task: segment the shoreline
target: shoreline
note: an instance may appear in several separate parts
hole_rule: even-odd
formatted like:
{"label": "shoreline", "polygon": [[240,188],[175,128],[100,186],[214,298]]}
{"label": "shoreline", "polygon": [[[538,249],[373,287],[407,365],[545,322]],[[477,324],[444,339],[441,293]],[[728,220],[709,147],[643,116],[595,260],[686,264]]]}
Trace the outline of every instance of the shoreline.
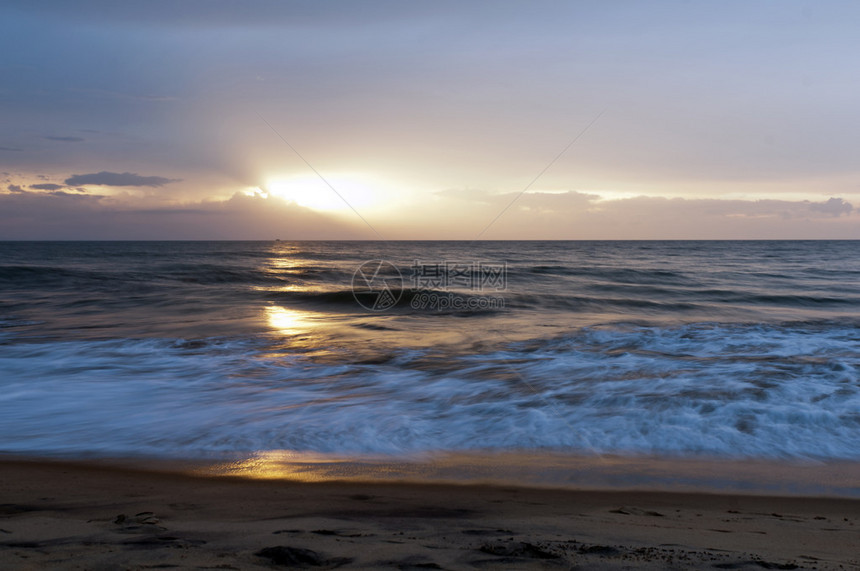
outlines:
{"label": "shoreline", "polygon": [[610,491],[654,491],[774,496],[825,497],[860,499],[860,462],[841,460],[779,460],[746,458],[595,455],[585,456],[551,452],[443,453],[402,456],[353,456],[273,450],[222,458],[174,459],[161,457],[41,456],[0,453],[0,463],[13,462],[52,463],[85,467],[90,466],[159,473],[173,473],[204,477],[303,482],[336,482],[506,486],[539,489]]}
{"label": "shoreline", "polygon": [[487,568],[564,569],[578,566],[601,569],[726,568],[730,569],[793,568],[842,569],[860,567],[860,499],[720,493],[620,490],[579,490],[501,485],[349,481],[304,482],[231,476],[205,477],[155,469],[143,470],[103,463],[2,459],[3,484],[0,502],[0,557],[9,568],[137,568],[168,566],[233,569],[301,567],[320,568],[465,569]]}
{"label": "shoreline", "polygon": [[743,459],[604,455],[582,456],[546,452],[450,453],[403,458],[371,458],[363,459],[268,450],[238,461],[208,464],[192,472],[199,475],[236,476],[257,479],[283,479],[314,482],[334,481],[432,483],[474,485],[491,485],[568,490],[623,491],[651,491],[792,496],[860,498],[860,462],[838,461]]}

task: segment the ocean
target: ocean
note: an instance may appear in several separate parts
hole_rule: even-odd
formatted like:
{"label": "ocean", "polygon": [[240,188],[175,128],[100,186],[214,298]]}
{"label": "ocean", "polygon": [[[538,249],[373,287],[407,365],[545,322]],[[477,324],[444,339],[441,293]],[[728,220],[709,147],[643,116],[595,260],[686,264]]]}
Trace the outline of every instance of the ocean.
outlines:
{"label": "ocean", "polygon": [[860,461],[860,243],[851,241],[709,241],[298,242],[0,242],[0,453],[41,457],[233,460],[271,454],[390,461],[457,454],[510,454],[750,460]]}

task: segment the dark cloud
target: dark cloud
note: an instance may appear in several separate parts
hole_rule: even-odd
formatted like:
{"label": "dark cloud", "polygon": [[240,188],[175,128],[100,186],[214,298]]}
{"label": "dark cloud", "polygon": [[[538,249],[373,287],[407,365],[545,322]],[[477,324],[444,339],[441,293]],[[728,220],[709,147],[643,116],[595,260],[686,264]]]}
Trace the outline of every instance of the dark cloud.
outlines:
{"label": "dark cloud", "polygon": [[77,175],[73,175],[64,181],[66,185],[71,186],[96,185],[107,186],[160,187],[170,183],[179,181],[182,179],[173,179],[157,176],[143,176],[133,173],[116,173],[105,171],[96,173]]}
{"label": "dark cloud", "polygon": [[20,152],[24,150],[20,148],[10,147],[0,146],[0,151],[15,152]]}
{"label": "dark cloud", "polygon": [[68,136],[46,136],[45,139],[54,141],[65,142],[81,142],[86,140],[80,137]]}
{"label": "dark cloud", "polygon": [[63,185],[61,185],[50,183],[45,183],[39,184],[30,185],[31,189],[41,190],[54,191],[64,188]]}
{"label": "dark cloud", "polygon": [[22,193],[26,192],[22,187],[18,185],[14,185],[10,184],[7,188],[9,192],[18,193]]}

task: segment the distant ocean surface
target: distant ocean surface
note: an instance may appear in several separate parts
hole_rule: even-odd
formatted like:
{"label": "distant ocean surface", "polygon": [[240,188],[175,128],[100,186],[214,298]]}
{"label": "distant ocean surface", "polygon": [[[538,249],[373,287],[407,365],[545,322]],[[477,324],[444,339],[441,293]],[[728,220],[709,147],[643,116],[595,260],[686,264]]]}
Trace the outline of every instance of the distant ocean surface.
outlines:
{"label": "distant ocean surface", "polygon": [[860,461],[860,243],[847,241],[718,242],[2,242],[0,250],[0,452],[31,455],[142,456],[165,458],[219,458],[268,451],[399,457],[428,453],[545,452],[566,454]]}

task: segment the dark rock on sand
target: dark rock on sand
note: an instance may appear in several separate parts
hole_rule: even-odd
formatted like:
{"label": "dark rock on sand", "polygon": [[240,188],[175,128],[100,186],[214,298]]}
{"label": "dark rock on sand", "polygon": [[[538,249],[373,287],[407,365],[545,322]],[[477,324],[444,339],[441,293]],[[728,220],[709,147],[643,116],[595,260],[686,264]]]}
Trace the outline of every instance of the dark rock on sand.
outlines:
{"label": "dark rock on sand", "polygon": [[326,564],[325,560],[317,552],[307,549],[297,548],[285,546],[274,546],[261,549],[255,555],[270,559],[273,563],[281,565],[291,565],[322,566]]}
{"label": "dark rock on sand", "polygon": [[312,550],[285,546],[274,546],[261,549],[254,555],[269,559],[275,564],[296,567],[335,567],[349,563],[353,560],[346,558],[325,559],[318,553]]}

